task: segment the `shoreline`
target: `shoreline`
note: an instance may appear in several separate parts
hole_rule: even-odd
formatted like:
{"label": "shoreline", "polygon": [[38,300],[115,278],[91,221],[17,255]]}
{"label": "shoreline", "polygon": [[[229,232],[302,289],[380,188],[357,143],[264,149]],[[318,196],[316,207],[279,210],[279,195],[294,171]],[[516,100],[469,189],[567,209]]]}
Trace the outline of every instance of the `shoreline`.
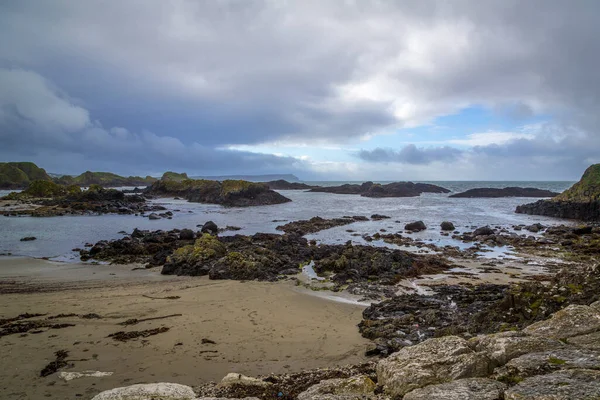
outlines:
{"label": "shoreline", "polygon": [[[25,313],[41,313],[47,315],[30,319],[38,321],[59,314],[97,314],[102,318],[92,319],[70,316],[52,320],[58,323],[76,325],[59,329],[41,329],[41,333],[13,334],[0,338],[0,352],[3,359],[13,359],[11,365],[0,373],[0,390],[11,398],[19,399],[48,397],[55,398],[69,398],[77,393],[88,399],[102,390],[155,380],[194,385],[219,380],[228,373],[233,371],[252,376],[302,371],[308,369],[361,363],[366,360],[363,352],[370,341],[361,337],[356,326],[360,322],[363,307],[324,299],[296,289],[293,281],[265,282],[212,281],[204,277],[156,277],[158,271],[131,271],[131,267],[92,265],[88,266],[54,265],[53,271],[70,276],[71,283],[59,283],[60,276],[49,277],[44,275],[44,265],[57,264],[43,260],[1,257],[0,262],[0,281],[9,279],[18,284],[26,279],[52,290],[33,293],[0,293],[0,316],[7,319]],[[114,373],[110,376],[81,378],[66,382],[54,374],[44,378],[39,376],[41,369],[52,360],[57,350],[69,351],[68,360],[84,360],[62,370],[66,372],[97,371]],[[170,328],[166,332],[125,342],[115,341],[107,335],[120,331],[142,331],[161,327]],[[147,321],[131,326],[119,326],[119,322],[134,318],[139,319],[173,315],[183,316]],[[104,268],[116,271],[105,279],[97,279]],[[78,269],[97,270],[95,274],[72,273]],[[203,343],[202,339],[212,340],[217,344]],[[129,277],[142,272],[134,281]],[[32,275],[27,277],[28,267]]]}

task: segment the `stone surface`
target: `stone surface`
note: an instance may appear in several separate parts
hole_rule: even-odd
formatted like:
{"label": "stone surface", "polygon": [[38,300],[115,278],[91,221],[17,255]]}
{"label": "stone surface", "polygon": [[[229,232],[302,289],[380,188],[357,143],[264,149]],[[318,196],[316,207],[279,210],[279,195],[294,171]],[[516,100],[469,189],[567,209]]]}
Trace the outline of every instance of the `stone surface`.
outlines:
{"label": "stone surface", "polygon": [[63,371],[58,373],[58,377],[68,382],[68,381],[79,378],[86,377],[104,377],[113,375],[113,372],[90,371],[70,372]]}
{"label": "stone surface", "polygon": [[424,230],[428,229],[427,228],[423,221],[418,221],[410,223],[409,223],[405,225],[404,229],[408,231],[416,232]]}
{"label": "stone surface", "polygon": [[222,379],[219,385],[230,385],[235,384],[249,386],[256,386],[265,387],[270,385],[270,383],[264,381],[256,378],[250,377],[237,373],[229,373]]}
{"label": "stone surface", "polygon": [[529,336],[521,332],[503,332],[494,334],[478,336],[469,340],[469,345],[476,351],[482,351],[487,353],[496,366],[500,366],[512,359],[528,353],[557,349],[564,347],[564,344],[558,340],[542,337]]}
{"label": "stone surface", "polygon": [[600,369],[600,352],[592,350],[568,348],[557,350],[526,354],[512,360],[507,363],[504,367],[497,370],[498,377],[515,377],[522,378],[549,373],[561,369]]}
{"label": "stone surface", "polygon": [[431,400],[435,399],[454,400],[499,400],[503,399],[503,395],[506,385],[500,382],[491,379],[483,378],[469,378],[467,379],[462,379],[447,383],[435,385],[431,385],[424,388],[414,390],[404,396],[402,400]]}
{"label": "stone surface", "polygon": [[589,334],[576,336],[572,337],[568,339],[568,343],[585,348],[589,349],[600,350],[600,330]]}
{"label": "stone surface", "polygon": [[556,312],[550,319],[538,322],[531,325],[524,329],[524,332],[532,335],[558,339],[587,334],[600,330],[600,313],[596,309],[589,306],[577,305],[570,305],[564,309]]}
{"label": "stone surface", "polygon": [[453,223],[448,221],[443,221],[440,225],[441,230],[446,231],[454,231],[455,229],[455,227]]}
{"label": "stone surface", "polygon": [[384,392],[395,397],[402,396],[415,389],[429,385],[443,383],[456,379],[487,376],[491,366],[491,361],[484,352],[476,352],[469,347],[467,341],[455,336],[446,336],[446,337],[430,339],[414,346],[404,348],[378,363],[377,368],[378,383],[384,386]]}
{"label": "stone surface", "polygon": [[152,383],[150,384],[140,384],[108,390],[97,395],[91,400],[179,400],[192,400],[196,399],[195,394],[191,387],[173,383]]}
{"label": "stone surface", "polygon": [[586,370],[565,370],[549,374],[527,378],[520,383],[505,392],[505,400],[597,400],[600,396],[600,371]]}
{"label": "stone surface", "polygon": [[298,400],[360,400],[374,398],[375,383],[368,376],[357,376],[344,379],[334,379],[324,380],[298,395]]}

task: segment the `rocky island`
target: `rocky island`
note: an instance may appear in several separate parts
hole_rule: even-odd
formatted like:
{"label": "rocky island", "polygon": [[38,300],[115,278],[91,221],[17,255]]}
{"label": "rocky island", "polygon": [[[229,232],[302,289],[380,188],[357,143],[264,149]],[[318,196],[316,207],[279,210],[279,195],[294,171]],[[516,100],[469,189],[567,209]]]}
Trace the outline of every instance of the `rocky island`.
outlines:
{"label": "rocky island", "polygon": [[220,182],[219,181],[186,179],[188,175],[166,172],[160,180],[151,185],[146,191],[148,195],[167,197],[179,197],[184,198],[191,202],[218,204],[230,207],[242,207],[279,204],[289,202],[291,200],[272,190],[266,185],[262,183],[257,183],[239,180],[227,180]]}
{"label": "rocky island", "polygon": [[564,192],[548,200],[542,200],[532,203],[521,205],[516,208],[516,213],[574,219],[586,221],[600,221],[600,164],[594,164],[586,169],[580,181]]}
{"label": "rocky island", "polygon": [[40,168],[35,164],[31,162],[0,162],[0,189],[22,189],[27,187],[32,182],[38,180],[47,181],[51,181],[52,179],[46,172],[44,169]]}
{"label": "rocky island", "polygon": [[317,192],[341,194],[357,194],[364,197],[373,197],[377,198],[386,197],[416,197],[423,193],[449,193],[449,190],[436,185],[430,184],[407,182],[397,182],[386,184],[377,184],[369,181],[361,184],[346,184],[339,186],[322,187],[312,188],[309,192]]}
{"label": "rocky island", "polygon": [[451,198],[490,198],[513,197],[535,197],[540,198],[557,196],[560,193],[534,188],[510,187],[504,188],[476,188],[467,190],[467,191],[450,195]]}

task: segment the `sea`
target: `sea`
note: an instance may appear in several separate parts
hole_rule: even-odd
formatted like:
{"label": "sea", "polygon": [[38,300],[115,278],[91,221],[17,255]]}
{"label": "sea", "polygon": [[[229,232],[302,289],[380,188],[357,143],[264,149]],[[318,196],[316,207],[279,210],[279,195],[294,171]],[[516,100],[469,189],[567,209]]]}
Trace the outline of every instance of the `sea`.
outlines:
{"label": "sea", "polygon": [[[324,193],[312,193],[300,190],[279,191],[293,201],[285,204],[243,208],[230,208],[217,205],[195,203],[167,198],[152,200],[158,204],[163,205],[173,212],[172,219],[150,220],[146,217],[131,215],[95,215],[40,218],[22,216],[18,217],[0,217],[0,255],[44,257],[59,261],[74,262],[79,261],[78,254],[74,249],[102,240],[118,239],[135,228],[153,230],[164,230],[189,228],[196,230],[210,219],[220,227],[237,226],[241,230],[224,232],[223,235],[265,233],[281,233],[276,227],[291,221],[307,219],[317,216],[328,218],[347,216],[382,214],[391,217],[385,220],[359,222],[322,231],[306,237],[325,243],[335,244],[350,241],[356,244],[386,245],[376,241],[368,243],[360,236],[367,234],[372,235],[377,232],[402,233],[406,223],[422,220],[429,228],[411,237],[441,246],[450,245],[464,247],[462,242],[440,234],[439,224],[443,221],[452,221],[460,233],[485,225],[511,228],[513,225],[539,223],[546,225],[571,224],[575,222],[546,217],[515,214],[516,206],[538,200],[531,198],[501,198],[487,199],[449,198],[449,194],[425,193],[418,197],[404,198],[369,198],[356,195],[344,195]],[[561,192],[572,186],[574,182],[562,181],[513,181],[421,181],[445,187],[455,193],[475,188],[531,187]],[[349,183],[363,183],[347,181],[341,182],[328,181],[324,182],[304,182],[311,185],[334,186]],[[19,241],[25,236],[36,236],[36,241]],[[6,195],[10,191],[0,191],[0,196]]]}

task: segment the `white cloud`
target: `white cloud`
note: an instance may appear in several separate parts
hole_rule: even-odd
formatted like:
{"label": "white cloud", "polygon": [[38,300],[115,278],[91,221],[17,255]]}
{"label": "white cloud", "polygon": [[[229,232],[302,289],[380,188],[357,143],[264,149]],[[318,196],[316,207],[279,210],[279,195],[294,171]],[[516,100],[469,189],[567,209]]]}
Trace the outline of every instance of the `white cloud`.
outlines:
{"label": "white cloud", "polygon": [[532,133],[506,132],[486,132],[484,133],[475,133],[467,135],[465,139],[453,139],[445,141],[446,143],[464,146],[486,146],[494,144],[500,145],[508,143],[518,139],[532,139],[536,136]]}

